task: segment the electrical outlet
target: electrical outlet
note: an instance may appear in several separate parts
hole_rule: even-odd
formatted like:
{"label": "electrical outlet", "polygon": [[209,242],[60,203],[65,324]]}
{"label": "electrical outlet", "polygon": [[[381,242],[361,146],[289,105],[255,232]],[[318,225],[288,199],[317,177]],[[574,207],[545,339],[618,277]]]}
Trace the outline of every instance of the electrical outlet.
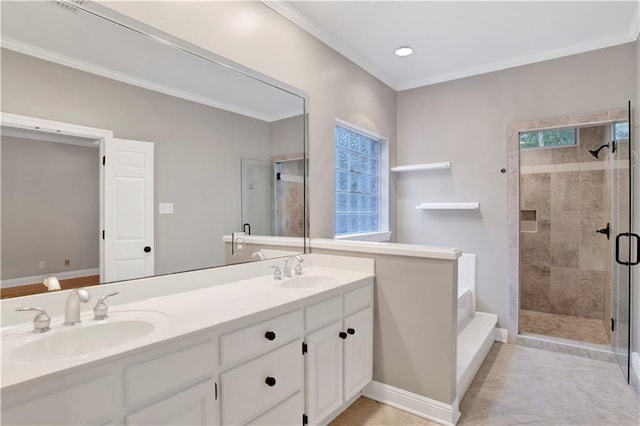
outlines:
{"label": "electrical outlet", "polygon": [[159,203],[158,213],[161,214],[173,214],[174,212],[174,207],[173,203]]}
{"label": "electrical outlet", "polygon": [[44,261],[40,261],[38,264],[39,269],[44,269],[45,267],[45,263]]}
{"label": "electrical outlet", "polygon": [[68,259],[64,260],[64,266],[70,266],[70,261],[71,260]]}

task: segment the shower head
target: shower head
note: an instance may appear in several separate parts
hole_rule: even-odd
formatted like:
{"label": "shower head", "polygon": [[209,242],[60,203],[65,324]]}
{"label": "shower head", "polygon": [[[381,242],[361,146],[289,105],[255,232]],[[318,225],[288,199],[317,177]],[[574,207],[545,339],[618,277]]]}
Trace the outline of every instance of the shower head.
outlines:
{"label": "shower head", "polygon": [[598,159],[599,152],[604,148],[607,147],[611,147],[611,152],[612,154],[616,152],[616,141],[614,140],[609,144],[605,144],[601,146],[595,150],[589,150],[589,152],[594,158]]}
{"label": "shower head", "polygon": [[598,159],[599,152],[604,148],[606,147],[607,149],[609,146],[609,144],[604,144],[597,149],[595,150],[589,150],[589,152],[594,158]]}

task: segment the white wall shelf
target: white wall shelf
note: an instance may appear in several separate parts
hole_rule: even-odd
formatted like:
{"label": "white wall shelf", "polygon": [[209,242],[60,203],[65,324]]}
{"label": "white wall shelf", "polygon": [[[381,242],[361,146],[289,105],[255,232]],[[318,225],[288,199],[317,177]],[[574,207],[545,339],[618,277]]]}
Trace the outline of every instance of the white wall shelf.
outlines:
{"label": "white wall shelf", "polygon": [[416,209],[423,210],[475,210],[479,209],[479,202],[426,202],[416,206]]}
{"label": "white wall shelf", "polygon": [[410,165],[392,167],[390,170],[394,172],[407,172],[411,171],[432,170],[436,170],[449,169],[451,165],[450,166],[450,162],[440,162],[436,163],[426,163]]}

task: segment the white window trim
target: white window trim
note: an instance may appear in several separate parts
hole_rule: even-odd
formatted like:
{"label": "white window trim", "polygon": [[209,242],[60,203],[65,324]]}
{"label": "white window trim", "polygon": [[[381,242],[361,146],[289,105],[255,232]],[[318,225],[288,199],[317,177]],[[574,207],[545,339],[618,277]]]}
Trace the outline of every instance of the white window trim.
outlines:
{"label": "white window trim", "polygon": [[[389,229],[389,182],[390,178],[389,155],[389,140],[385,137],[362,128],[344,120],[335,118],[334,133],[336,125],[358,132],[380,141],[379,178],[379,232],[345,234],[335,235],[335,222],[334,225],[334,238],[344,240],[381,241],[388,241],[392,235]],[[334,162],[335,160],[335,132],[334,134]],[[336,199],[335,192],[335,181],[334,184],[334,204]],[[334,221],[335,219],[335,210],[334,212]]]}

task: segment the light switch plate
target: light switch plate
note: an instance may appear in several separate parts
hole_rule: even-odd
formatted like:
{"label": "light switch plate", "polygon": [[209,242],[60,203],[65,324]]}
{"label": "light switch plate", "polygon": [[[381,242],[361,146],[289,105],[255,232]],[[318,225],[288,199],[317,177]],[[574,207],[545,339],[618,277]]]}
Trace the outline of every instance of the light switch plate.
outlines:
{"label": "light switch plate", "polygon": [[173,214],[174,212],[174,204],[172,203],[159,203],[159,214]]}

